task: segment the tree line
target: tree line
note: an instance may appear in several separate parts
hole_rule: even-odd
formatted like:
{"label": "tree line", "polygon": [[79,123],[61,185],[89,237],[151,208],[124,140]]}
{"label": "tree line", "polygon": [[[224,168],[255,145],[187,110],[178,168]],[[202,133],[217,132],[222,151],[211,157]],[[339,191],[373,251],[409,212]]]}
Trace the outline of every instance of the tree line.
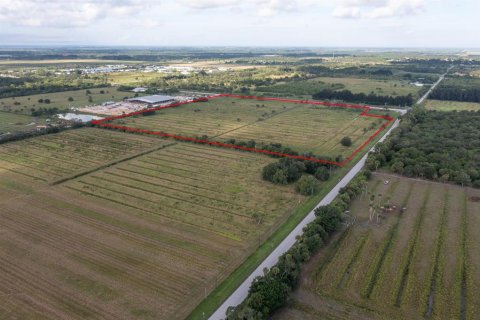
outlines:
{"label": "tree line", "polygon": [[390,77],[393,75],[393,71],[388,68],[364,68],[356,67],[334,68],[330,68],[325,66],[319,65],[308,65],[306,66],[302,66],[298,68],[299,71],[310,74],[318,76],[334,77],[339,76],[368,76],[368,75],[380,77]]}
{"label": "tree line", "polygon": [[23,86],[10,86],[0,87],[0,98],[23,96],[38,94],[44,94],[51,93],[85,89],[103,87],[107,87],[110,85],[101,85],[94,83],[90,83],[84,82],[77,85],[63,84],[36,84],[31,87]]}
{"label": "tree line", "polygon": [[385,96],[377,95],[373,92],[369,94],[361,93],[354,94],[349,90],[336,91],[329,89],[325,89],[312,95],[313,100],[341,100],[350,102],[359,103],[378,105],[403,106],[412,106],[414,102],[414,97],[410,94],[403,96]]}
{"label": "tree line", "polygon": [[348,208],[353,199],[366,190],[367,181],[370,177],[370,172],[361,172],[344,188],[340,190],[339,194],[331,204],[322,206],[315,210],[316,219],[303,229],[303,233],[289,250],[280,257],[276,265],[269,269],[264,269],[264,275],[255,278],[250,288],[247,298],[238,306],[229,308],[227,312],[227,320],[260,319],[266,319],[277,309],[285,304],[291,292],[299,282],[301,267],[319,249],[340,226],[344,213]]}
{"label": "tree line", "polygon": [[44,129],[38,130],[34,130],[19,132],[8,134],[3,134],[3,136],[1,131],[0,133],[0,144],[9,142],[22,140],[39,136],[58,133],[65,130],[81,128],[82,127],[89,126],[92,124],[86,124],[79,122],[75,122],[70,125],[66,124],[61,124],[54,126],[48,126]]}
{"label": "tree line", "polygon": [[473,87],[467,88],[458,86],[446,85],[444,86],[440,86],[435,89],[430,95],[430,99],[443,100],[453,101],[472,102],[480,103],[480,87]]}
{"label": "tree line", "polygon": [[366,166],[371,170],[376,170],[382,167],[388,168],[395,173],[411,177],[416,177],[434,180],[442,182],[450,182],[465,186],[480,187],[480,111],[442,112],[425,110],[419,108],[405,115],[401,124],[389,137],[384,143],[378,144],[374,152],[370,154]]}

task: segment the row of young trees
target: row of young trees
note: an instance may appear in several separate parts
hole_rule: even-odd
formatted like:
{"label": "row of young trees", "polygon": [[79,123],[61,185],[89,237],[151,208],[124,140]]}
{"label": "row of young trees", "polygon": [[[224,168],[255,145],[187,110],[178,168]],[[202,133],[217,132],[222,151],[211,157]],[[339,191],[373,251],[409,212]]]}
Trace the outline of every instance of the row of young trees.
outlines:
{"label": "row of young trees", "polygon": [[84,124],[79,122],[75,122],[71,125],[62,124],[55,126],[48,126],[44,129],[40,130],[34,130],[18,132],[10,134],[3,134],[0,131],[0,144],[9,142],[22,140],[30,138],[44,135],[49,134],[53,134],[58,133],[65,130],[81,128],[81,127],[90,126],[90,124]]}
{"label": "row of young trees", "polygon": [[403,96],[385,96],[377,95],[373,92],[369,94],[361,93],[353,93],[349,90],[336,91],[329,89],[325,89],[312,95],[312,98],[316,100],[341,100],[350,102],[359,103],[378,105],[403,106],[412,106],[414,102],[414,97],[410,94]]}
{"label": "row of young trees", "polygon": [[232,144],[238,146],[250,148],[254,148],[266,150],[274,152],[282,153],[292,155],[299,155],[299,153],[289,147],[285,146],[284,146],[280,143],[265,143],[257,142],[253,139],[246,141],[234,139],[228,139],[225,143]]}
{"label": "row of young trees", "polygon": [[250,320],[264,319],[268,318],[271,313],[285,304],[288,298],[290,293],[298,283],[302,264],[309,260],[312,255],[320,248],[339,227],[344,213],[354,198],[364,192],[370,175],[369,172],[360,172],[345,188],[341,189],[339,195],[331,204],[320,207],[315,211],[316,219],[306,226],[302,235],[298,237],[296,242],[292,248],[282,255],[276,265],[269,269],[264,269],[264,275],[256,278],[251,285],[248,296],[243,303],[238,306],[229,308],[227,315],[228,320]]}
{"label": "row of young trees", "polygon": [[447,112],[429,111],[422,109],[416,109],[405,116],[399,128],[395,130],[383,144],[378,144],[375,151],[368,158],[367,165],[370,170],[375,170],[385,166],[396,173],[411,177],[419,177],[444,182],[450,182],[465,186],[472,186],[480,188],[480,112],[460,111]]}

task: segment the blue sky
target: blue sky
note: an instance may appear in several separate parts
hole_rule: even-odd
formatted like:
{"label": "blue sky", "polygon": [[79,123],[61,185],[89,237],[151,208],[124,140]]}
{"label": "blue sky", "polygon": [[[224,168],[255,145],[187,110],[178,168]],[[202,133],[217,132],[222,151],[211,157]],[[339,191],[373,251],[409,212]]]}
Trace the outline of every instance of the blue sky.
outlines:
{"label": "blue sky", "polygon": [[197,46],[297,46],[340,47],[441,47],[480,48],[480,24],[478,16],[480,9],[480,1],[476,0],[255,0],[141,0],[80,0],[76,1],[56,0],[0,0],[0,43],[14,45],[135,45],[168,46],[188,45]]}

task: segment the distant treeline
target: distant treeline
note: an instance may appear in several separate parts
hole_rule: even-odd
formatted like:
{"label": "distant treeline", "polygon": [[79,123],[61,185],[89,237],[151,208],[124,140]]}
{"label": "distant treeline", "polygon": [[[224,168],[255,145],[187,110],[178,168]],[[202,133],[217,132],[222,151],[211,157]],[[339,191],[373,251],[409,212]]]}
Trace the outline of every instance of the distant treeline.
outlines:
{"label": "distant treeline", "polygon": [[10,86],[14,86],[23,85],[27,82],[31,82],[35,81],[31,78],[20,78],[4,77],[0,76],[0,92],[3,92],[4,89],[9,87]]}
{"label": "distant treeline", "polygon": [[404,96],[383,96],[377,95],[373,93],[368,94],[360,93],[355,94],[348,90],[336,91],[328,89],[325,89],[311,96],[316,100],[341,100],[350,102],[359,103],[378,105],[403,106],[412,106],[414,102],[413,96],[411,94]]}
{"label": "distant treeline", "polygon": [[85,57],[74,54],[36,54],[32,52],[7,51],[2,51],[1,54],[0,60],[2,59],[29,60],[54,60],[67,59],[69,60],[85,58]]}
{"label": "distant treeline", "polygon": [[[0,60],[4,59],[27,60],[59,60],[66,59],[70,60],[81,59],[129,60],[146,61],[153,61],[177,59],[226,59],[249,58],[260,58],[263,56],[275,55],[279,56],[299,58],[308,57],[330,57],[333,53],[320,53],[309,50],[292,50],[270,49],[230,49],[220,48],[218,49],[206,48],[179,47],[175,48],[136,49],[126,48],[122,49],[104,48],[63,48],[59,49],[55,48],[36,49],[28,50],[20,49],[2,50]],[[342,53],[334,53],[338,57],[350,56],[350,54]]]}
{"label": "distant treeline", "polygon": [[299,71],[319,76],[333,76],[331,77],[340,76],[368,76],[368,75],[380,77],[391,77],[393,74],[393,70],[386,68],[371,68],[367,69],[356,67],[350,67],[335,69],[319,65],[311,65],[309,66],[303,66],[298,68]]}
{"label": "distant treeline", "polygon": [[443,85],[445,86],[440,86],[435,89],[430,95],[430,99],[445,100],[451,101],[474,102],[480,103],[480,87],[473,87],[467,88],[463,87],[453,86]]}
{"label": "distant treeline", "polygon": [[[287,53],[281,54],[282,56],[289,57],[295,57],[302,58],[315,56],[316,57],[332,57],[333,53],[320,53],[308,52],[304,52],[302,53]],[[337,57],[343,57],[352,56],[349,54],[343,53],[339,53],[334,55]]]}
{"label": "distant treeline", "polygon": [[437,66],[441,65],[445,66],[458,65],[480,65],[480,61],[476,60],[454,59],[456,60],[447,59],[449,60],[441,59],[409,59],[407,60],[393,61],[392,64],[413,64],[420,65]]}
{"label": "distant treeline", "polygon": [[424,65],[406,65],[399,68],[402,70],[406,72],[416,73],[437,74],[444,74],[447,69],[447,67],[442,65],[422,66]]}
{"label": "distant treeline", "polygon": [[[204,51],[190,52],[181,51],[177,52],[167,52],[155,54],[126,54],[104,55],[97,56],[97,58],[107,60],[124,60],[129,61],[133,60],[144,61],[154,61],[185,58],[196,59],[228,59],[251,58],[261,58],[262,56],[275,54],[271,52],[238,52]],[[279,52],[277,56],[302,58],[305,57],[317,57],[330,56],[332,55],[318,54],[312,52],[298,53],[283,53]]]}
{"label": "distant treeline", "polygon": [[107,87],[110,85],[101,85],[93,83],[82,83],[79,85],[55,84],[39,84],[32,87],[25,87],[21,86],[17,87],[7,86],[0,86],[0,98],[4,98],[22,96],[32,95],[37,94],[43,94],[61,92],[73,90],[89,89],[94,88],[103,87]]}

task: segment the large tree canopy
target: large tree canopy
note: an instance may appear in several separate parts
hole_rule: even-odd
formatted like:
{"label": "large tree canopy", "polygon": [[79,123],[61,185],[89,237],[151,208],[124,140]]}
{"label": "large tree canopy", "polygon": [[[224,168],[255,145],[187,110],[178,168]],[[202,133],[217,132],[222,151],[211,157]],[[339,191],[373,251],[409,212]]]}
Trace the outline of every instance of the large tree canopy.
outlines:
{"label": "large tree canopy", "polygon": [[447,182],[448,181],[463,185],[472,185],[480,188],[480,112],[461,111],[446,112],[428,111],[421,109],[416,109],[407,115],[401,125],[384,144],[377,147],[375,153],[370,156],[368,163],[369,169],[376,169],[380,166],[387,166],[394,172],[412,177],[419,177]]}

